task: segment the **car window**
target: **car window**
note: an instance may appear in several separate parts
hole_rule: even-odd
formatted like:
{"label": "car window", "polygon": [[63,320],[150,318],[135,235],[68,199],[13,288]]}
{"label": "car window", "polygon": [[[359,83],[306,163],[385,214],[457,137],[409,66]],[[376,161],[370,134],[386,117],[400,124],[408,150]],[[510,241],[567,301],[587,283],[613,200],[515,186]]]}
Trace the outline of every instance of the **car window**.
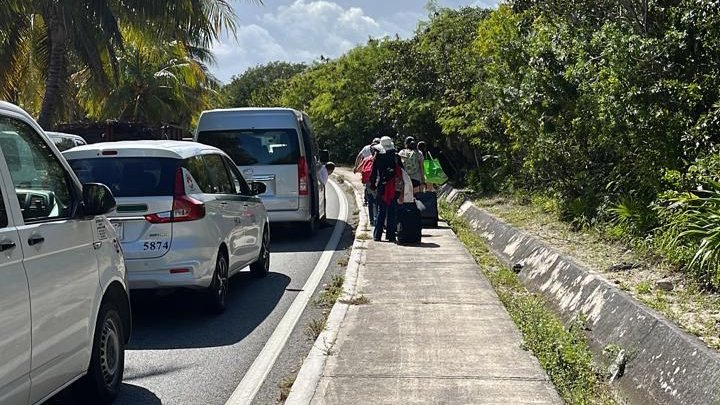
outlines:
{"label": "car window", "polygon": [[8,217],[2,193],[0,193],[0,228],[6,228],[9,224]]}
{"label": "car window", "polygon": [[223,159],[232,181],[234,183],[235,189],[236,194],[248,195],[252,194],[249,186],[242,175],[240,173],[235,164],[227,158],[224,157]]}
{"label": "car window", "polygon": [[129,157],[100,157],[84,159],[73,159],[69,160],[70,165],[82,183],[88,183],[92,182],[106,184],[116,197],[172,196],[174,189],[176,172],[179,166],[179,160],[171,158]]}
{"label": "car window", "polygon": [[50,137],[53,142],[61,152],[65,151],[74,147],[77,146],[73,140],[71,139],[66,138],[62,137]]}
{"label": "car window", "polygon": [[22,212],[23,218],[27,221],[34,221],[58,218],[65,218],[70,216],[73,203],[70,184],[65,169],[39,133],[22,121],[8,117],[0,117],[0,149],[4,155]]}
{"label": "car window", "polygon": [[210,193],[211,187],[210,179],[208,175],[208,171],[204,160],[202,156],[194,156],[185,160],[184,166],[190,173],[194,179],[197,185],[203,193]]}
{"label": "car window", "polygon": [[209,173],[211,187],[209,192],[213,194],[235,194],[236,192],[235,186],[231,181],[224,163],[221,156],[217,154],[209,154],[203,156]]}
{"label": "car window", "polygon": [[216,147],[226,152],[236,164],[241,166],[258,165],[274,165],[297,164],[299,157],[299,148],[297,131],[293,129],[249,129],[245,130],[213,131],[201,131],[198,135],[198,142]]}

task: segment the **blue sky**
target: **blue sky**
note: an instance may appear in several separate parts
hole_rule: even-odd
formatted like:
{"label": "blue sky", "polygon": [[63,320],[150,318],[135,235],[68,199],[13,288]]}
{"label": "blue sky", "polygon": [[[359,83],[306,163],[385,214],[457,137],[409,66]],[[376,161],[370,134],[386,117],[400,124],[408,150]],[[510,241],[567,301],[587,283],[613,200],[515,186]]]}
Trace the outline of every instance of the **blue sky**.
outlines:
{"label": "blue sky", "polygon": [[[308,62],[318,59],[320,55],[331,57],[339,56],[359,43],[365,43],[369,37],[378,37],[399,35],[404,38],[409,37],[419,21],[426,18],[425,0],[267,0],[261,5],[251,0],[233,2],[237,17],[237,39],[226,36],[212,47],[217,63],[210,67],[213,74],[223,82],[228,83],[232,75],[241,73],[250,67],[276,60],[299,62]],[[440,0],[439,5],[449,7],[474,6],[495,7],[499,0]]]}

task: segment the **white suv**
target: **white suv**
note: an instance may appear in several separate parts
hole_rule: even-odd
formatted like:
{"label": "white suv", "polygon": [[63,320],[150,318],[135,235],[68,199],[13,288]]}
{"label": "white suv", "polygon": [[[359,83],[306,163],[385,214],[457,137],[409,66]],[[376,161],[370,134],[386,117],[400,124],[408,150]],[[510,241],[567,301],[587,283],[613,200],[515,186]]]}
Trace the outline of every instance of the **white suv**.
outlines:
{"label": "white suv", "polygon": [[269,272],[269,224],[265,208],[257,194],[264,192],[265,184],[258,183],[247,184],[230,158],[217,148],[192,142],[176,141],[128,141],[93,144],[74,148],[63,153],[81,181],[105,183],[112,191],[119,205],[110,217],[118,232],[125,255],[131,289],[148,289],[186,287],[205,290],[210,310],[217,313],[224,310],[229,278],[248,265],[255,276],[263,277]]}
{"label": "white suv", "polygon": [[14,105],[0,101],[0,404],[32,404],[41,402],[80,378],[93,403],[110,402],[121,387],[124,363],[124,348],[130,335],[131,316],[123,257],[113,227],[103,215],[114,208],[115,202],[108,188],[100,184],[81,184],[56,148],[30,116]]}

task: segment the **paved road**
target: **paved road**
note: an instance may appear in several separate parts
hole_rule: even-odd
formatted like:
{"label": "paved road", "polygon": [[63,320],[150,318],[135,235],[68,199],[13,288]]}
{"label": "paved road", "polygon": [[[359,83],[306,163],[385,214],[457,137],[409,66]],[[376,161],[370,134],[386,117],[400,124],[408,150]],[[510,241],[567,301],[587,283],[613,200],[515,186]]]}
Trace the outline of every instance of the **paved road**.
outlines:
{"label": "paved road", "polygon": [[[312,238],[302,237],[295,227],[272,227],[270,275],[263,279],[254,279],[247,273],[238,274],[231,280],[227,311],[221,316],[208,316],[199,304],[197,295],[188,291],[179,291],[167,296],[137,295],[133,299],[134,330],[126,355],[124,386],[115,404],[224,404],[240,381],[261,350],[317,263],[332,233],[339,210],[339,200],[332,187],[327,187],[328,217],[331,226],[322,229]],[[277,402],[279,381],[298,368],[313,342],[303,334],[303,327],[320,312],[310,304],[254,402],[266,404]],[[79,402],[71,388],[51,400],[52,404],[73,404]],[[326,279],[339,270],[333,257]],[[337,256],[348,243],[346,234],[338,248]]]}

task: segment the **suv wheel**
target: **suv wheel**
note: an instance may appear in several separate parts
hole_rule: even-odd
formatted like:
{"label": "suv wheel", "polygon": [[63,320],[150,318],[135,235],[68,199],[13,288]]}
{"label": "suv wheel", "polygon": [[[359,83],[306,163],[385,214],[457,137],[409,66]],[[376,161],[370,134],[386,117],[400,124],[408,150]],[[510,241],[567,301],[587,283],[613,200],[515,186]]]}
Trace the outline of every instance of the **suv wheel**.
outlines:
{"label": "suv wheel", "polygon": [[124,368],[124,358],[125,342],[122,319],[119,311],[113,302],[105,302],[100,309],[94,335],[93,345],[90,364],[87,375],[82,380],[87,396],[90,397],[92,403],[110,403],[115,399],[122,383]]}
{"label": "suv wheel", "polygon": [[270,262],[269,239],[269,233],[266,229],[263,233],[261,247],[258,259],[257,261],[250,265],[251,274],[256,277],[261,278],[267,276],[269,272]]}
{"label": "suv wheel", "polygon": [[228,288],[228,260],[222,252],[218,252],[218,257],[211,284],[206,292],[207,298],[208,310],[212,313],[218,314],[223,312],[226,307],[226,300]]}
{"label": "suv wheel", "polygon": [[307,236],[312,236],[317,232],[318,228],[318,221],[317,217],[313,215],[309,221],[304,224],[303,224],[305,228],[305,232]]}

